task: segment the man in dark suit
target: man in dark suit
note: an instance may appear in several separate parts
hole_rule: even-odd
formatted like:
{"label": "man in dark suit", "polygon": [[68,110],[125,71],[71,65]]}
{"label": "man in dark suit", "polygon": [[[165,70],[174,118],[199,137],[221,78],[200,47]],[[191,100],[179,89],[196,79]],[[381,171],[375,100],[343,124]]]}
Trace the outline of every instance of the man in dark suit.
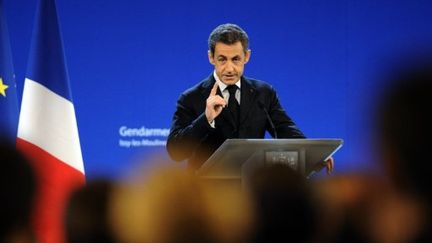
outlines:
{"label": "man in dark suit", "polygon": [[[269,131],[272,136],[278,138],[305,138],[304,134],[300,131],[281,106],[275,90],[268,83],[243,76],[244,66],[249,61],[251,53],[247,34],[239,26],[232,24],[223,24],[214,29],[209,38],[209,48],[208,55],[210,63],[214,65],[215,69],[211,75],[193,87],[185,91],[179,98],[167,144],[167,149],[172,159],[178,161],[187,159],[191,168],[198,169],[225,140],[231,138],[264,138],[265,132]],[[329,160],[327,164],[328,171],[333,170],[333,160]]]}

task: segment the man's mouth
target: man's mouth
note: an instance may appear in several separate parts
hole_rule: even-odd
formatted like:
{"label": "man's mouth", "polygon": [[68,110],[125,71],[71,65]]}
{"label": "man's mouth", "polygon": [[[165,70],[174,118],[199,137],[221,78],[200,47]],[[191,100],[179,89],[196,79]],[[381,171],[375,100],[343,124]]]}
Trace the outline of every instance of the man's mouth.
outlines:
{"label": "man's mouth", "polygon": [[225,75],[223,76],[227,79],[231,79],[235,78],[235,75]]}

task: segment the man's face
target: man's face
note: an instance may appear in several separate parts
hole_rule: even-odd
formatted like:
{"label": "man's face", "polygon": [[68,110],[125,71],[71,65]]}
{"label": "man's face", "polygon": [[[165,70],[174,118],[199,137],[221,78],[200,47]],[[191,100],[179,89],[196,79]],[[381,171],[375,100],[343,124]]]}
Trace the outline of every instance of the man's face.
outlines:
{"label": "man's face", "polygon": [[245,53],[242,46],[241,42],[237,42],[231,45],[228,45],[220,42],[216,42],[214,54],[209,51],[209,61],[215,66],[215,70],[217,75],[221,81],[227,85],[231,85],[236,83],[242,75],[244,70],[244,65],[249,61],[250,55],[250,49]]}

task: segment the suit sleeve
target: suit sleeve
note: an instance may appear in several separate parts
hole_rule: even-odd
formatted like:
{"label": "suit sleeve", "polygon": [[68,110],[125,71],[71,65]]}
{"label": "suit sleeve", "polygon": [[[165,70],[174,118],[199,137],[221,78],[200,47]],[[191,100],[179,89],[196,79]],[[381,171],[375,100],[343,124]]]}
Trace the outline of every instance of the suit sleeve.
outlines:
{"label": "suit sleeve", "polygon": [[181,161],[190,158],[201,141],[207,137],[209,133],[213,132],[215,129],[210,126],[203,111],[197,114],[197,112],[194,108],[194,104],[193,99],[182,93],[177,103],[176,111],[174,114],[173,121],[167,143],[167,150],[171,158],[176,161]]}
{"label": "suit sleeve", "polygon": [[[270,104],[269,113],[274,124],[275,128],[277,132],[278,138],[306,138],[305,136],[296,125],[294,122],[287,114],[280,104],[279,99],[275,90],[271,87],[270,94]],[[268,129],[273,137],[274,135],[272,129]]]}

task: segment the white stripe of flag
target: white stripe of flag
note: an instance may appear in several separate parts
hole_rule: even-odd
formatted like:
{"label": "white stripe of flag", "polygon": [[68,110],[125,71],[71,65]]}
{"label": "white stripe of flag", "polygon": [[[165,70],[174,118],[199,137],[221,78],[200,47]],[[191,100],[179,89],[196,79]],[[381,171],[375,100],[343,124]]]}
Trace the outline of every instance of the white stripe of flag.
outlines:
{"label": "white stripe of flag", "polygon": [[58,95],[37,82],[26,78],[24,88],[18,130],[18,137],[31,143],[39,147],[70,166],[84,174],[84,169],[75,113],[74,105],[68,100]]}

